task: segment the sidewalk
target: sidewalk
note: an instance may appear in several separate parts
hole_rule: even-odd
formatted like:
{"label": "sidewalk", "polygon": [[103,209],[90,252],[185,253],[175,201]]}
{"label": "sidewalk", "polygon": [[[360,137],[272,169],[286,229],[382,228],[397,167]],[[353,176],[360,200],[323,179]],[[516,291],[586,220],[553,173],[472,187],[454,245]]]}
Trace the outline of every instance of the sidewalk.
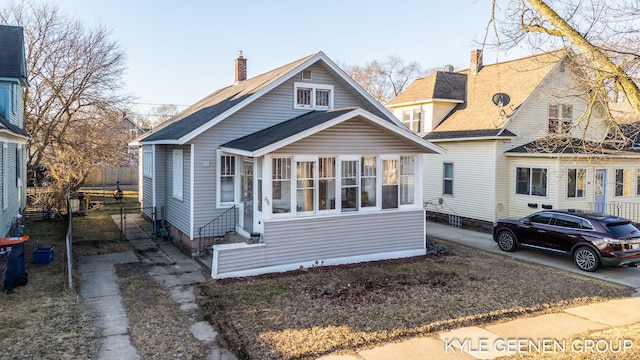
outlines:
{"label": "sidewalk", "polygon": [[[608,350],[609,357],[637,348],[640,344],[634,344],[632,340],[621,338],[604,339],[594,338],[572,338],[578,335],[593,331],[610,329],[640,323],[640,297],[632,297],[566,309],[559,313],[517,319],[493,325],[466,327],[430,335],[430,337],[417,337],[401,342],[388,344],[370,349],[360,351],[355,355],[327,355],[317,360],[372,360],[395,359],[412,360],[435,359],[492,359],[524,352],[535,355],[539,353],[592,354],[604,349]],[[446,240],[489,251],[502,253],[493,240],[491,234],[456,228],[446,225],[428,222],[426,231],[432,238]],[[536,253],[523,251],[508,254],[530,261],[543,262],[544,255],[538,257]],[[574,264],[568,259],[554,259],[560,262],[565,262],[570,266]],[[584,275],[589,275],[579,271],[575,271]],[[604,278],[608,275],[595,276]]]}
{"label": "sidewalk", "polygon": [[[80,293],[84,300],[86,308],[95,325],[101,329],[102,339],[98,359],[140,359],[139,355],[132,345],[128,330],[128,320],[118,286],[115,265],[123,263],[140,262],[159,266],[150,266],[149,274],[158,282],[169,289],[171,298],[178,303],[186,318],[195,319],[194,312],[200,311],[198,305],[195,301],[194,285],[205,281],[202,269],[199,264],[176,248],[170,241],[164,240],[154,241],[150,235],[149,223],[139,215],[127,214],[124,226],[126,227],[128,240],[138,250],[118,253],[81,257],[79,261],[79,271],[82,278]],[[235,356],[220,345],[217,333],[208,321],[193,321],[189,329],[193,336],[208,346],[207,359],[224,360],[236,360]],[[113,215],[115,223],[120,227],[120,215]]]}

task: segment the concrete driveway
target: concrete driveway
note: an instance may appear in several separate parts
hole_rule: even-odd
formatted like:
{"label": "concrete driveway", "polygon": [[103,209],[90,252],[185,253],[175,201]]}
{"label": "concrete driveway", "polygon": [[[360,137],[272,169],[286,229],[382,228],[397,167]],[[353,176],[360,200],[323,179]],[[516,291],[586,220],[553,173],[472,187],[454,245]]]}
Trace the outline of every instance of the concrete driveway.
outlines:
{"label": "concrete driveway", "polygon": [[493,239],[491,234],[464,229],[457,228],[444,224],[427,222],[427,234],[433,238],[445,240],[501,254],[507,256],[553,267],[572,272],[632,287],[637,290],[632,296],[640,296],[640,268],[632,267],[603,267],[595,272],[587,272],[579,270],[571,259],[547,253],[534,251],[529,249],[520,249],[510,253],[500,250],[497,244]]}

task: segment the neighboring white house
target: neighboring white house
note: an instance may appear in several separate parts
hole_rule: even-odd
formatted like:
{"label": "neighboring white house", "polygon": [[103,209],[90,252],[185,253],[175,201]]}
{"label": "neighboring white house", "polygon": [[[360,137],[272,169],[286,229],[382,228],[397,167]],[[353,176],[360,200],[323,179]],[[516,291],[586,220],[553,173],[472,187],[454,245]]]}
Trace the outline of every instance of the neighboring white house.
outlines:
{"label": "neighboring white house", "polygon": [[4,237],[15,232],[17,221],[22,214],[26,206],[26,146],[29,136],[24,129],[23,114],[23,91],[28,85],[27,81],[23,31],[23,27],[0,25],[0,176],[1,180],[0,189],[0,237]]}
{"label": "neighboring white house", "polygon": [[443,150],[409,131],[384,107],[378,103],[323,53],[319,52],[253,78],[246,79],[246,60],[241,54],[236,60],[236,83],[219,90],[186,109],[131,144],[140,148],[142,162],[140,186],[143,211],[164,214],[170,236],[189,251],[196,252],[203,246],[232,230],[245,237],[246,243],[214,245],[212,272],[214,278],[232,277],[291,270],[306,267],[421,255],[426,253],[425,232],[425,212],[423,208],[423,154],[440,154]]}
{"label": "neighboring white house", "polygon": [[[530,57],[483,66],[481,50],[471,51],[471,68],[455,72],[450,67],[415,81],[386,106],[404,123],[426,139],[446,149],[446,154],[425,157],[425,179],[424,198],[429,215],[448,218],[451,223],[459,225],[461,221],[489,228],[497,218],[520,217],[542,209],[581,209],[615,213],[623,207],[632,207],[640,198],[640,153],[633,146],[617,151],[606,142],[602,147],[594,147],[619,129],[613,121],[606,121],[601,103],[596,101],[592,113],[588,114],[588,88],[571,52],[563,49]],[[581,141],[585,129],[585,141]]]}

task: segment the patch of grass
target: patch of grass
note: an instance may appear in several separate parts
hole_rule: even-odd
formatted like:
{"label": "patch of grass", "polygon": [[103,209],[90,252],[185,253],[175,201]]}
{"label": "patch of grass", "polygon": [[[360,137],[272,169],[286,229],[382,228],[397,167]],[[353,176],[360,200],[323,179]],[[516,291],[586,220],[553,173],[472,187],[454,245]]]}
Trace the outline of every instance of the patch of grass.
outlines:
{"label": "patch of grass", "polygon": [[335,267],[320,267],[283,274],[274,274],[242,279],[210,281],[201,287],[198,299],[202,308],[220,327],[228,342],[234,347],[241,358],[262,359],[310,359],[337,351],[351,351],[413,336],[468,326],[557,311],[568,307],[630,295],[634,291],[627,287],[513,259],[442,241],[452,251],[450,256],[420,257]]}
{"label": "patch of grass", "polygon": [[[68,289],[66,265],[65,238],[66,222],[53,221],[26,222],[25,233],[31,237],[25,244],[25,265],[29,280],[27,286],[17,287],[12,294],[0,293],[0,359],[46,359],[95,358],[97,346],[97,330],[91,326],[84,309],[82,300],[72,291]],[[54,247],[53,261],[48,264],[33,264],[33,251],[38,245]]]}
{"label": "patch of grass", "polygon": [[123,299],[123,303],[129,319],[129,331],[133,346],[135,346],[141,359],[207,359],[207,346],[192,335],[189,330],[189,326],[195,321],[189,317],[185,316],[185,312],[179,309],[179,304],[171,299],[167,289],[155,281],[149,274],[149,265],[137,263],[121,264],[116,266],[118,281]]}
{"label": "patch of grass", "polygon": [[85,212],[84,216],[74,218],[73,230],[74,242],[74,253],[76,256],[89,255],[95,255],[107,253],[125,251],[134,249],[129,242],[122,238],[118,227],[111,216],[117,214],[139,212],[140,208],[137,192],[126,191],[122,202],[114,202],[113,197],[107,198],[98,197],[89,192],[85,192],[92,200],[103,201],[103,204]]}

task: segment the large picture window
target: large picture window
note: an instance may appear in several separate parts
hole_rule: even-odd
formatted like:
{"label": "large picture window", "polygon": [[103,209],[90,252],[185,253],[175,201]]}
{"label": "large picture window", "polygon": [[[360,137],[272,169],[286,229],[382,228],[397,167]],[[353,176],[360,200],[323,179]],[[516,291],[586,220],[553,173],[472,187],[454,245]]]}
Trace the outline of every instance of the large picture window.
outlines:
{"label": "large picture window", "polygon": [[361,184],[362,188],[361,197],[361,207],[376,207],[377,171],[377,157],[362,157],[361,162]]}
{"label": "large picture window", "polygon": [[183,180],[184,172],[183,149],[172,149],[172,177],[173,183],[172,190],[173,188],[172,194],[175,199],[183,200]]}
{"label": "large picture window", "polygon": [[630,196],[631,192],[631,187],[630,183],[631,179],[631,169],[615,169],[615,181],[616,179],[615,188],[615,196]]}
{"label": "large picture window", "polygon": [[580,198],[585,197],[586,177],[586,169],[568,169],[567,179],[567,198]]}
{"label": "large picture window", "polygon": [[236,157],[228,155],[222,155],[219,162],[220,192],[220,203],[231,203],[235,202],[235,187],[237,171],[236,166]]}
{"label": "large picture window", "polygon": [[518,167],[516,170],[516,194],[538,196],[547,196],[547,169],[539,168],[532,168]]}

